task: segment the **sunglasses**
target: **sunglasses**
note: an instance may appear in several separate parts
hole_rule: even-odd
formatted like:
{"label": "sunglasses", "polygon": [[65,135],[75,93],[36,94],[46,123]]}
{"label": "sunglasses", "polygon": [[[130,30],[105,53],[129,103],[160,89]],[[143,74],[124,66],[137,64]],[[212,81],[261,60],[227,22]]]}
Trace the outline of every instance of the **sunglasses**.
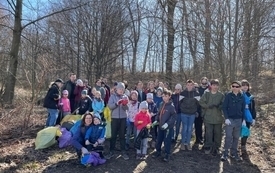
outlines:
{"label": "sunglasses", "polygon": [[240,88],[240,86],[238,86],[232,85],[232,88]]}
{"label": "sunglasses", "polygon": [[200,83],[203,85],[207,85],[207,83]]}

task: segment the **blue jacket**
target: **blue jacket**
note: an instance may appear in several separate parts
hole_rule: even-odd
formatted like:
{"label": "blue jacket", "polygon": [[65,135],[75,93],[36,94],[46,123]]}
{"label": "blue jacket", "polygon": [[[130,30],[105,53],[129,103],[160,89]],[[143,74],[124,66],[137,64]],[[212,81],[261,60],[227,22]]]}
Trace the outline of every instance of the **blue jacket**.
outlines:
{"label": "blue jacket", "polygon": [[77,150],[81,150],[81,148],[85,146],[85,139],[84,141],[86,132],[88,130],[90,126],[79,126],[76,132],[73,137],[72,142],[72,146],[74,146]]}
{"label": "blue jacket", "polygon": [[175,108],[172,102],[173,101],[170,101],[167,103],[162,102],[161,106],[156,117],[156,121],[160,122],[159,123],[159,127],[163,126],[166,122],[168,124],[168,128],[173,128],[174,126],[174,125],[176,118],[176,113]]}
{"label": "blue jacket", "polygon": [[101,113],[103,112],[104,106],[104,101],[101,99],[99,100],[95,98],[92,102],[92,108],[94,113],[96,113],[96,112],[100,114]]}
{"label": "blue jacket", "polygon": [[86,132],[85,137],[85,141],[88,140],[89,140],[89,142],[93,144],[99,140],[97,139],[104,139],[105,137],[105,133],[106,129],[104,125],[100,124],[98,125],[94,125],[90,126],[90,127]]}
{"label": "blue jacket", "polygon": [[171,98],[175,108],[177,114],[180,113],[180,103],[179,98],[180,94],[172,94]]}
{"label": "blue jacket", "polygon": [[223,105],[223,111],[225,119],[244,119],[245,115],[244,111],[245,109],[245,100],[242,94],[240,93],[239,92],[236,96],[233,92],[230,92],[226,94],[224,101],[222,107]]}
{"label": "blue jacket", "polygon": [[159,111],[160,104],[163,100],[162,97],[159,97],[156,95],[155,94],[153,100],[156,105],[156,106]]}

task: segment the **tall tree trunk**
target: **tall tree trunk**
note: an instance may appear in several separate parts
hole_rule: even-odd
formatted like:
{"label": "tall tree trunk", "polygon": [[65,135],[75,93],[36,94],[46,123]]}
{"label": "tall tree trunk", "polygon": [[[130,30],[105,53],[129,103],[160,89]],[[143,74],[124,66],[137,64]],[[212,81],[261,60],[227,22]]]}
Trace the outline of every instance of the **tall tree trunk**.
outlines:
{"label": "tall tree trunk", "polygon": [[175,30],[173,25],[174,23],[174,13],[177,2],[177,0],[168,0],[168,5],[167,22],[167,28],[168,42],[167,51],[166,68],[166,81],[169,82],[170,86],[172,84],[172,80],[173,72],[172,74],[173,66],[173,60],[174,44],[174,40]]}
{"label": "tall tree trunk", "polygon": [[205,38],[204,52],[205,56],[204,61],[204,74],[205,76],[210,77],[210,60],[211,54],[210,50],[211,32],[211,17],[210,4],[210,0],[205,0],[205,28],[204,32]]}
{"label": "tall tree trunk", "polygon": [[18,63],[18,56],[21,39],[22,25],[21,26],[22,14],[22,0],[16,0],[14,20],[14,25],[12,42],[11,49],[9,54],[10,58],[9,67],[7,77],[7,81],[5,84],[5,89],[4,93],[3,98],[4,103],[11,104],[13,104],[12,103],[14,96],[14,92],[16,80],[16,76]]}

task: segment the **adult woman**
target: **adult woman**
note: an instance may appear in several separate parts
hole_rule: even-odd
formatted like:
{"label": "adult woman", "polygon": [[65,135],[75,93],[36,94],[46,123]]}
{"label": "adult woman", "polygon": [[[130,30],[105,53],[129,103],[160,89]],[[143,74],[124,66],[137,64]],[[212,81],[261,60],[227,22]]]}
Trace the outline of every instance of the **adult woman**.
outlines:
{"label": "adult woman", "polygon": [[[246,125],[249,129],[250,127],[250,126],[255,124],[256,113],[255,108],[255,102],[253,97],[250,92],[250,85],[248,81],[246,80],[242,80],[241,83],[242,87],[241,85],[242,92],[243,91],[246,102],[246,106],[245,107],[247,110],[248,108],[250,112],[252,117],[252,122],[248,122],[246,119]],[[245,136],[241,138],[241,147],[242,151],[245,151],[246,149],[246,144],[248,136]]]}
{"label": "adult woman", "polygon": [[86,154],[90,151],[87,150],[87,146],[85,144],[85,135],[88,129],[92,126],[93,122],[93,117],[92,113],[87,113],[83,116],[80,127],[77,130],[74,136],[73,137],[72,141],[72,145],[76,148],[77,154],[80,159],[81,155],[82,154]]}

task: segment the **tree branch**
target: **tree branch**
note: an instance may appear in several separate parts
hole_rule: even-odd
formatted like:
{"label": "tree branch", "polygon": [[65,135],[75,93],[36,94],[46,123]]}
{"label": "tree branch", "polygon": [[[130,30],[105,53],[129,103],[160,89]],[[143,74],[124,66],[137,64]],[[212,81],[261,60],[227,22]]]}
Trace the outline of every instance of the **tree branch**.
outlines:
{"label": "tree branch", "polygon": [[[0,6],[0,10],[2,10],[7,11],[13,15],[15,15],[15,13],[8,9],[4,8],[1,8]],[[6,14],[4,17],[7,16]],[[1,16],[1,18],[2,18],[2,17]]]}
{"label": "tree branch", "polygon": [[[7,1],[8,3],[14,12],[15,12],[15,6],[16,6],[14,2],[12,0],[11,2],[8,0]],[[14,14],[14,13],[13,12],[13,14]]]}
{"label": "tree branch", "polygon": [[90,1],[87,2],[83,4],[78,5],[78,6],[66,8],[62,9],[58,11],[56,11],[47,15],[37,18],[37,19],[30,22],[21,27],[22,30],[28,26],[37,22],[44,19],[54,15],[57,14],[68,11],[79,8],[80,7],[87,5]]}

